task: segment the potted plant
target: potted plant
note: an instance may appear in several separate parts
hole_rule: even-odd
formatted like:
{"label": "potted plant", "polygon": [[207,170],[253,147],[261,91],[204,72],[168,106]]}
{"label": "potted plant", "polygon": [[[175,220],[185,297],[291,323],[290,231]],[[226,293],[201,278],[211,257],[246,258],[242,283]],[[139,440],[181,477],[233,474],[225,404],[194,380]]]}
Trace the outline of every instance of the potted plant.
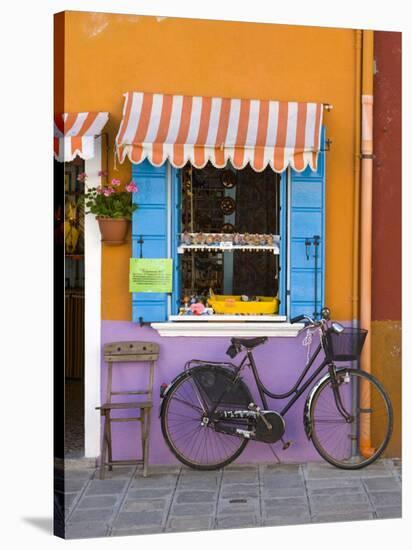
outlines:
{"label": "potted plant", "polygon": [[137,204],[132,202],[132,194],[138,190],[136,183],[133,180],[125,186],[124,190],[120,190],[120,180],[112,178],[111,183],[101,185],[95,188],[88,188],[86,187],[83,200],[86,207],[86,214],[90,213],[95,215],[98,222],[103,242],[107,244],[121,244],[125,242],[133,212],[137,209]]}

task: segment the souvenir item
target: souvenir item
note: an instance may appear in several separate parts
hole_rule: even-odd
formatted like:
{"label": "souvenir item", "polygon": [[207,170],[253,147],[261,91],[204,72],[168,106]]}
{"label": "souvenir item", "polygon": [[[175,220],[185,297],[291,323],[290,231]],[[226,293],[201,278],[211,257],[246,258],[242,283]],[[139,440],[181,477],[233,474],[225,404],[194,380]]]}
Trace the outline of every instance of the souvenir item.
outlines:
{"label": "souvenir item", "polygon": [[233,188],[236,184],[236,174],[231,170],[225,170],[222,172],[222,176],[221,178],[222,184],[225,188],[229,189]]}
{"label": "souvenir item", "polygon": [[235,200],[231,197],[227,196],[222,199],[220,203],[220,208],[223,214],[226,215],[230,215],[235,211],[236,205]]}

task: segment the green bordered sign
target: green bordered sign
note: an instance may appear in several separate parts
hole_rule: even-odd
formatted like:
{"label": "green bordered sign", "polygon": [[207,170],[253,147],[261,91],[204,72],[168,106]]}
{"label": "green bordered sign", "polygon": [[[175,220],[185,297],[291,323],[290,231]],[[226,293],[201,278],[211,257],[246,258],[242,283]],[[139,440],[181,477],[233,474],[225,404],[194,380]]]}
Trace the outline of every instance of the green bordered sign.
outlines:
{"label": "green bordered sign", "polygon": [[130,258],[129,287],[129,292],[164,293],[172,293],[172,259],[152,259],[140,258],[142,259]]}

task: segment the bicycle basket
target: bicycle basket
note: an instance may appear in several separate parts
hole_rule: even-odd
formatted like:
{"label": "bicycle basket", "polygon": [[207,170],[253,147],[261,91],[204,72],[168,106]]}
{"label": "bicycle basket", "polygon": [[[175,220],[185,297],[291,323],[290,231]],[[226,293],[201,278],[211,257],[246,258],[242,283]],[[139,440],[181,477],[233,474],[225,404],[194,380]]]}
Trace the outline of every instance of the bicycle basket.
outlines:
{"label": "bicycle basket", "polygon": [[328,331],[326,335],[329,351],[333,361],[353,361],[358,359],[361,353],[368,331],[364,329],[354,328],[345,328],[344,331],[339,334],[331,330]]}
{"label": "bicycle basket", "polygon": [[235,373],[229,369],[218,365],[206,365],[192,369],[193,377],[200,392],[209,402],[212,406],[217,404],[229,406],[233,405],[247,407],[250,403],[252,399],[249,390],[243,381],[239,379],[233,384]]}

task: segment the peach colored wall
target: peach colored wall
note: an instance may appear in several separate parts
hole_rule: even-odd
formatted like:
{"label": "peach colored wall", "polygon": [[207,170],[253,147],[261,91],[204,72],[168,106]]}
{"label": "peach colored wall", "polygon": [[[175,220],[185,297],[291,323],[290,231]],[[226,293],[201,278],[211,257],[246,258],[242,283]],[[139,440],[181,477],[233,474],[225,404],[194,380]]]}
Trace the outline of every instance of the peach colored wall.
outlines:
{"label": "peach colored wall", "polygon": [[[334,318],[351,319],[352,216],[354,164],[355,34],[354,30],[247,23],[78,12],[65,12],[57,16],[65,19],[65,111],[110,111],[110,120],[107,126],[111,150],[121,118],[124,91],[134,90],[195,95],[329,102],[334,106],[333,112],[324,114],[327,134],[333,141],[332,149],[327,155],[326,264],[326,303],[331,306]],[[128,320],[132,316],[127,274],[130,245],[103,248],[102,315],[103,320]],[[115,175],[125,181],[130,178],[131,168],[128,161],[114,173],[112,151],[109,159],[110,177]]]}

